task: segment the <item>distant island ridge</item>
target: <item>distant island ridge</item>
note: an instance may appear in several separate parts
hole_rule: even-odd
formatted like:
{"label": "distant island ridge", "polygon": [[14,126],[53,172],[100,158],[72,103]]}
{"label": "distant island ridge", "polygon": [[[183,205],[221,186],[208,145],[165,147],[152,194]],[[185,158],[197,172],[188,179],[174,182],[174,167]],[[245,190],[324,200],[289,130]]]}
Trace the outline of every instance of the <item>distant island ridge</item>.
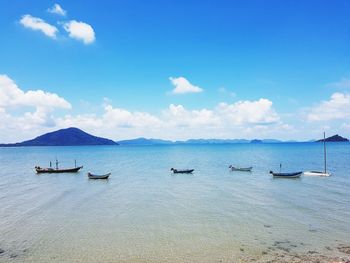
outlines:
{"label": "distant island ridge", "polygon": [[115,141],[108,139],[95,136],[87,133],[77,128],[71,127],[72,128],[63,129],[48,133],[37,137],[31,140],[24,141],[19,143],[7,144],[0,144],[0,146],[4,147],[27,146],[77,146],[100,145],[119,145]]}
{"label": "distant island ridge", "polygon": [[[133,146],[169,145],[173,145],[194,144],[198,145],[209,144],[227,144],[250,143],[254,144],[269,143],[296,143],[299,141],[283,141],[275,139],[255,139],[251,140],[243,139],[190,139],[183,141],[175,141],[159,139],[148,139],[143,137],[134,139],[116,141],[92,135],[74,127],[69,127],[71,128],[62,129],[52,132],[44,134],[33,139],[17,143],[0,144],[0,147],[41,146],[78,146],[101,145],[114,145]],[[333,136],[326,138],[326,142],[348,142],[349,140],[337,134]],[[306,142],[323,142],[323,138],[319,140],[311,140]]]}
{"label": "distant island ridge", "polygon": [[[350,141],[348,139],[341,136],[337,134],[336,135],[329,137],[325,139],[326,142],[346,142]],[[321,139],[316,142],[322,142],[325,140],[323,139]]]}

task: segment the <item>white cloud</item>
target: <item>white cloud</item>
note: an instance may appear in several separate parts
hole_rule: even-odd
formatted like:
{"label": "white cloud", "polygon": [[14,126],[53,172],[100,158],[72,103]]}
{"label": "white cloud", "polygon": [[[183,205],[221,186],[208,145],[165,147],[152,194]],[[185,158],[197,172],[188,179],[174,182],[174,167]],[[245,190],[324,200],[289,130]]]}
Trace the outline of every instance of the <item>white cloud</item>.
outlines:
{"label": "white cloud", "polygon": [[272,102],[267,99],[262,98],[256,101],[239,101],[233,104],[220,103],[218,107],[218,112],[227,119],[227,121],[233,122],[235,124],[251,123],[252,124],[268,124],[275,123],[279,121],[279,117],[275,111],[272,107]]}
{"label": "white cloud", "polygon": [[73,20],[70,21],[63,24],[63,28],[68,32],[70,37],[77,40],[83,41],[84,44],[90,44],[94,42],[95,40],[95,33],[93,28],[89,24],[82,22],[80,22]]}
{"label": "white cloud", "polygon": [[21,24],[25,27],[34,30],[40,31],[45,34],[45,35],[54,39],[56,38],[56,34],[58,31],[58,29],[54,26],[45,22],[43,19],[31,16],[32,15],[26,14],[28,15],[23,15],[20,21]]}
{"label": "white cloud", "polygon": [[186,78],[182,77],[175,78],[171,77],[169,79],[171,82],[175,87],[172,92],[175,94],[195,93],[198,93],[203,91],[203,89],[197,86],[192,85]]}
{"label": "white cloud", "polygon": [[216,116],[215,112],[211,110],[206,109],[194,110],[189,110],[185,109],[183,105],[178,105],[170,104],[167,110],[163,112],[164,121],[169,125],[176,127],[183,127],[206,126],[211,126],[220,125],[221,121],[219,117],[220,116]]}
{"label": "white cloud", "polygon": [[[263,134],[268,134],[271,130],[291,130],[290,126],[279,122],[279,117],[272,107],[272,103],[266,99],[262,99],[257,101],[252,101],[238,102],[234,104],[226,104],[222,103],[213,109],[198,109],[190,110],[181,105],[170,104],[168,108],[162,111],[160,115],[155,115],[145,112],[134,112],[121,108],[116,108],[109,104],[104,104],[104,113],[99,116],[89,114],[75,116],[67,115],[57,120],[57,126],[62,127],[77,126],[101,136],[106,136],[113,139],[117,139],[141,137],[151,137],[171,139],[204,138],[229,138],[251,136]],[[231,114],[242,115],[233,117]]]}
{"label": "white cloud", "polygon": [[30,90],[25,92],[19,88],[13,80],[6,75],[0,75],[0,107],[4,107],[13,106],[13,107],[20,106],[29,106],[45,108],[62,108],[67,109],[71,108],[71,104],[63,98],[54,93],[51,93],[40,90]]}
{"label": "white cloud", "polygon": [[56,127],[56,120],[52,114],[55,109],[70,109],[72,105],[63,98],[56,94],[39,90],[30,90],[25,92],[19,88],[13,80],[6,75],[0,75],[0,137],[2,140],[0,143],[5,142],[12,142],[27,139],[47,131],[48,127]]}
{"label": "white cloud", "polygon": [[55,3],[52,7],[47,10],[50,14],[51,13],[59,15],[64,16],[66,15],[66,10],[63,9],[59,4]]}
{"label": "white cloud", "polygon": [[30,138],[51,130],[73,126],[78,127],[91,133],[116,140],[120,139],[140,137],[149,137],[175,140],[193,138],[242,138],[269,137],[282,131],[289,133],[294,132],[290,126],[281,122],[279,116],[274,109],[271,101],[263,98],[255,101],[239,101],[231,104],[221,103],[212,108],[188,109],[182,105],[171,104],[158,114],[140,111],[132,111],[118,107],[113,107],[108,99],[103,100],[103,114],[85,114],[58,116],[53,115],[56,109],[68,109],[72,106],[63,98],[53,93],[37,90],[24,91],[18,87],[14,81],[5,75],[0,75],[0,135],[3,142],[19,141]]}
{"label": "white cloud", "polygon": [[307,120],[312,121],[325,121],[345,119],[350,119],[350,93],[341,93],[337,92],[337,93],[332,94],[330,100],[326,101],[322,101],[319,105],[314,106],[307,115]]}

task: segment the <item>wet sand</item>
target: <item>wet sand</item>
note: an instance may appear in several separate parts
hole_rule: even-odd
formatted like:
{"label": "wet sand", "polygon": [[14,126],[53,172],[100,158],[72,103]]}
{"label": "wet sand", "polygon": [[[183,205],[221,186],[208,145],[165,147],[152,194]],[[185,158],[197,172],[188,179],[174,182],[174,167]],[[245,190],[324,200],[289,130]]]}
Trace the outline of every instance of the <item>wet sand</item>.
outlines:
{"label": "wet sand", "polygon": [[[276,241],[270,246],[260,252],[254,251],[247,245],[243,245],[237,251],[237,248],[233,250],[223,257],[217,256],[216,257],[201,255],[193,255],[189,254],[178,257],[177,259],[173,258],[157,258],[157,255],[153,255],[152,259],[146,258],[135,257],[132,259],[120,258],[116,255],[115,259],[111,259],[107,262],[218,262],[222,263],[229,262],[251,262],[274,263],[350,263],[350,245],[340,244],[335,247],[324,247],[318,251],[314,250],[310,250],[306,252],[297,252],[296,248],[305,245],[301,242],[300,244],[294,244],[286,240],[284,241]],[[20,249],[14,247],[7,250],[0,248],[0,262],[31,262],[30,248]],[[55,263],[58,259],[59,262],[72,262],[70,258],[68,258],[64,255],[57,255],[57,257],[51,258]],[[100,258],[85,258],[83,262],[106,262]]]}

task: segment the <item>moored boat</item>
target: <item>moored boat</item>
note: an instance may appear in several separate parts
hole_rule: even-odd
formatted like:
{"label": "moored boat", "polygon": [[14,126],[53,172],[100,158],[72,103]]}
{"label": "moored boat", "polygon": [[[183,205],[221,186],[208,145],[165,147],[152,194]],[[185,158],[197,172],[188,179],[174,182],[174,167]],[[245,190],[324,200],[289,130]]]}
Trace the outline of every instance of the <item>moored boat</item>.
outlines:
{"label": "moored boat", "polygon": [[302,173],[306,176],[316,176],[327,177],[331,175],[331,174],[327,172],[315,171],[305,171]]}
{"label": "moored boat", "polygon": [[305,171],[302,173],[306,176],[314,176],[327,177],[331,175],[328,171],[327,173],[327,166],[326,149],[326,140],[325,131],[324,133],[323,145],[324,151],[324,171]]}
{"label": "moored boat", "polygon": [[276,173],[272,171],[270,171],[270,175],[271,174],[274,176],[272,177],[287,178],[299,178],[301,176],[302,172],[300,172],[302,171],[298,172],[280,173],[282,172],[278,173]]}
{"label": "moored boat", "polygon": [[66,168],[64,169],[58,168],[58,163],[59,163],[57,159],[56,160],[56,169],[52,168],[52,163],[50,160],[50,167],[48,168],[43,168],[39,166],[35,166],[36,173],[40,174],[41,173],[76,173],[81,169],[84,167],[82,166],[77,167],[76,164],[76,159],[75,162],[75,167],[73,168]]}
{"label": "moored boat", "polygon": [[193,172],[195,170],[193,169],[187,169],[179,170],[172,168],[171,167],[171,171],[174,173],[184,173],[188,174]]}
{"label": "moored boat", "polygon": [[250,172],[252,171],[252,167],[236,167],[231,165],[228,167],[232,170],[230,171],[241,171]]}
{"label": "moored boat", "polygon": [[41,168],[40,166],[36,166],[35,169],[37,174],[42,173],[77,173],[81,168],[82,170],[83,166],[81,166],[73,168],[62,169],[46,168]]}
{"label": "moored boat", "polygon": [[108,173],[103,175],[96,175],[89,172],[88,171],[88,175],[87,173],[89,179],[108,179],[111,174],[112,173]]}

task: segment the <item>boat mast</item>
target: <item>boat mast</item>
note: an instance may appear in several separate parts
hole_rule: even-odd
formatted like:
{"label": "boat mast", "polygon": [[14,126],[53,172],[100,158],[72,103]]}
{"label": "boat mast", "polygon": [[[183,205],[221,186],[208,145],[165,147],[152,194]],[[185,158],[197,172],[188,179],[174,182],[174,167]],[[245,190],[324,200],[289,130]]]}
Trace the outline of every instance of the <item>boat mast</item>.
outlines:
{"label": "boat mast", "polygon": [[324,173],[327,173],[327,168],[326,167],[327,164],[326,160],[327,162],[326,157],[326,144],[325,131],[324,133],[324,141],[323,139],[324,145]]}

